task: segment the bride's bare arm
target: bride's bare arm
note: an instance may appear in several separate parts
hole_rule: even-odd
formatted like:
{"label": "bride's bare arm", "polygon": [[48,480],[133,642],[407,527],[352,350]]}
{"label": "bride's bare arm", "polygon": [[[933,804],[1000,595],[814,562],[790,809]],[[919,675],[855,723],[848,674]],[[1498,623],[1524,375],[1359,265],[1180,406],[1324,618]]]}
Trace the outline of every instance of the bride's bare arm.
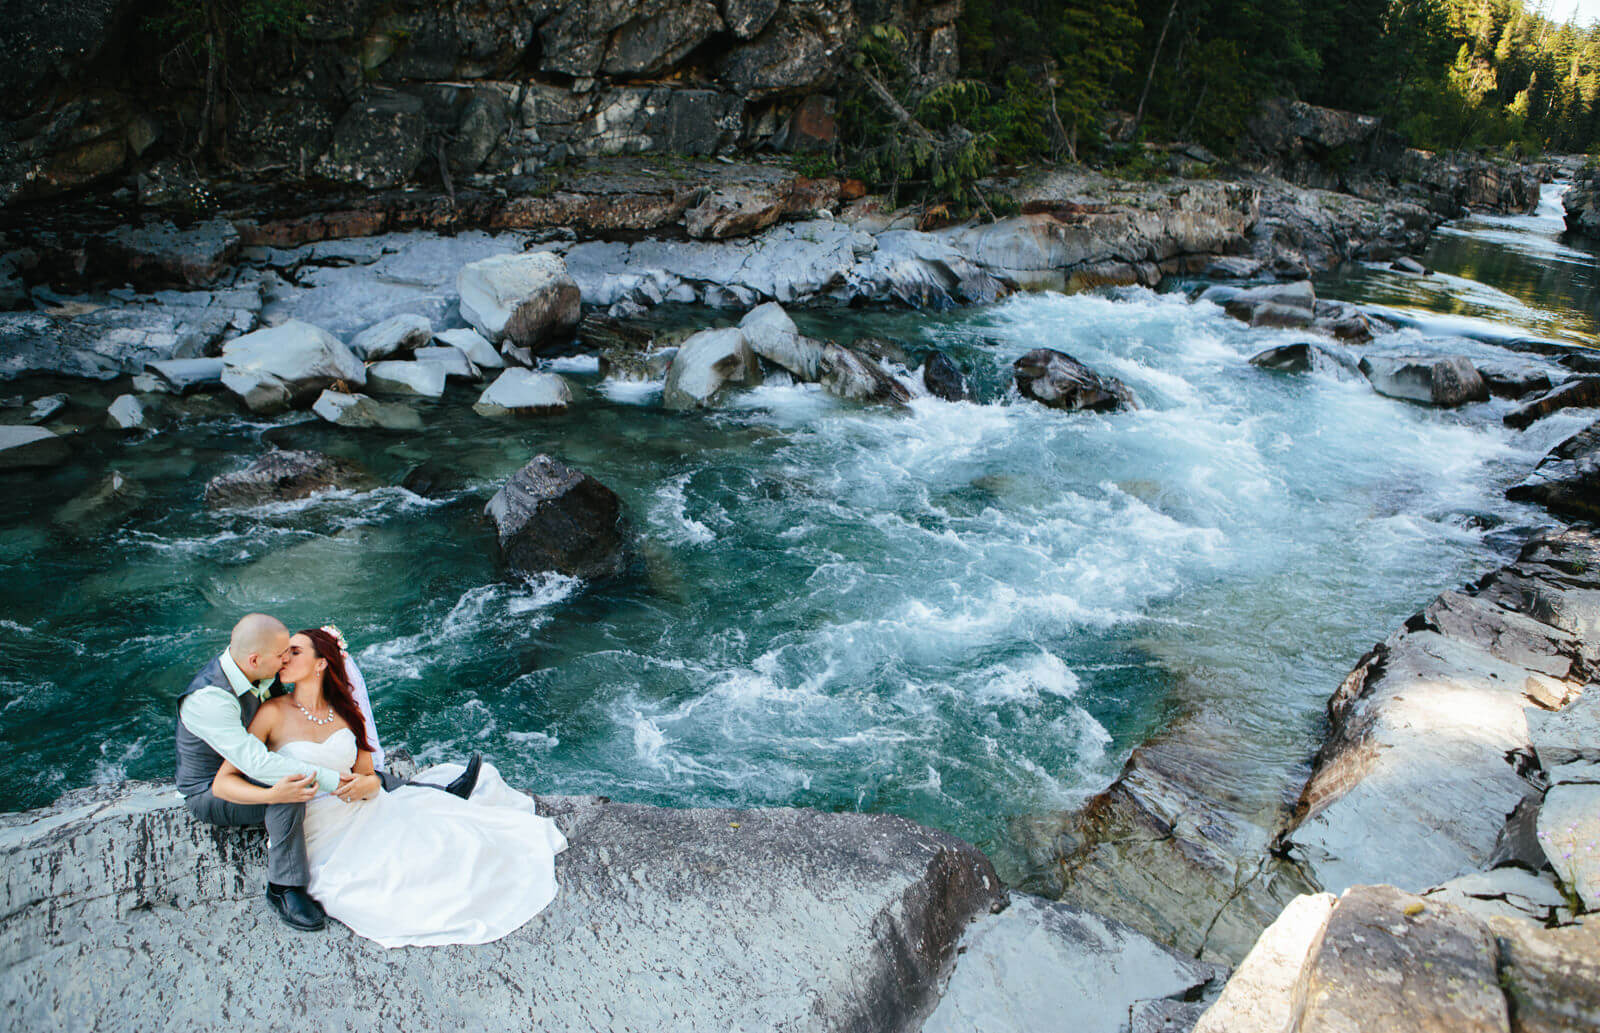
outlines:
{"label": "bride's bare arm", "polygon": [[352,772],[355,776],[354,780],[343,783],[333,794],[348,802],[353,802],[370,798],[376,795],[382,788],[381,781],[375,773],[370,751],[358,749],[356,761],[352,767]]}
{"label": "bride's bare arm", "polygon": [[[295,774],[286,776],[271,787],[260,786],[250,781],[232,762],[224,760],[212,783],[212,793],[220,799],[241,804],[303,803],[310,800],[318,790],[317,780],[313,775]],[[279,716],[279,707],[263,706],[257,713],[249,728],[249,732],[264,744],[269,744]]]}

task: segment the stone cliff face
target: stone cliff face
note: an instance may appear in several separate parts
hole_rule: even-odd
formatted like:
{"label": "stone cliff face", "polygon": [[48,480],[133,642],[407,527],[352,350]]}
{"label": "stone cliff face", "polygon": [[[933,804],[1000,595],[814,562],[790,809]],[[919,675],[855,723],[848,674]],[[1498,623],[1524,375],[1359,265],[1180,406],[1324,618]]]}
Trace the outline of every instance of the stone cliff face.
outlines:
{"label": "stone cliff face", "polygon": [[[296,39],[274,39],[227,63],[227,89],[218,93],[214,124],[240,174],[379,189],[410,181],[462,183],[477,175],[531,176],[552,159],[649,151],[707,155],[741,147],[804,150],[832,142],[836,81],[863,23],[892,23],[906,35],[905,60],[926,81],[941,81],[955,74],[957,2],[822,0],[413,0],[392,5],[314,0]],[[9,28],[0,53],[0,203],[48,197],[141,171],[140,200],[157,200],[183,172],[175,159],[192,137],[205,102],[205,63],[174,51],[149,20],[165,6],[137,0],[75,0],[60,10],[5,0],[0,9]]]}

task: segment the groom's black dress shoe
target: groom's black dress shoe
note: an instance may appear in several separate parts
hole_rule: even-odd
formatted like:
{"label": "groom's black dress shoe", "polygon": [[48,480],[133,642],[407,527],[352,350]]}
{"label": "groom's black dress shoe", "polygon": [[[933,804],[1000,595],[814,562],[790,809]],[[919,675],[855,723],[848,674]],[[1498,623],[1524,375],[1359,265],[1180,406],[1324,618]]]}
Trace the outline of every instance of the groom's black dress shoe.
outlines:
{"label": "groom's black dress shoe", "polygon": [[285,923],[296,929],[304,931],[315,931],[324,928],[326,918],[324,910],[302,887],[284,886],[269,883],[267,893],[268,902]]}
{"label": "groom's black dress shoe", "polygon": [[444,787],[445,791],[464,799],[469,798],[477,782],[482,764],[481,754],[473,753],[466,765],[463,774]]}

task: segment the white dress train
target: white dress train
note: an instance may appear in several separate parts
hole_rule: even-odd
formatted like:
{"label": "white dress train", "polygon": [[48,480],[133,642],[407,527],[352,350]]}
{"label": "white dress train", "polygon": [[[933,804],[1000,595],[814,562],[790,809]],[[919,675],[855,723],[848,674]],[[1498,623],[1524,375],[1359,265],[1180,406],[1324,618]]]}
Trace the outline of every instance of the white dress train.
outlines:
{"label": "white dress train", "polygon": [[[432,788],[406,787],[349,805],[326,793],[307,804],[304,827],[311,876],[308,891],[334,918],[385,947],[487,943],[511,933],[546,907],[557,895],[553,857],[568,845],[552,820],[537,816],[532,798],[509,787],[490,764],[484,763],[475,789],[468,801]],[[296,741],[284,744],[278,752],[336,770],[348,770],[355,761],[357,743],[350,729],[341,729],[322,742]],[[439,765],[420,772],[416,780],[443,785],[462,771],[460,765]]]}

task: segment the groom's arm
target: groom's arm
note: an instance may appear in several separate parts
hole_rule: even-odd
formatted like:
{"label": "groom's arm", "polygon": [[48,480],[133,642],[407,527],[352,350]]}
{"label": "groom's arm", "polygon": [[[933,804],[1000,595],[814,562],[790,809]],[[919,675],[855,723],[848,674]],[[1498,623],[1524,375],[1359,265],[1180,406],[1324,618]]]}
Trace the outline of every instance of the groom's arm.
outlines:
{"label": "groom's arm", "polygon": [[238,700],[222,688],[209,687],[197,691],[186,697],[180,708],[180,719],[187,728],[250,779],[269,786],[288,776],[297,774],[314,775],[321,790],[331,792],[339,787],[340,775],[331,769],[294,761],[268,750],[265,744],[250,734],[242,724]]}

